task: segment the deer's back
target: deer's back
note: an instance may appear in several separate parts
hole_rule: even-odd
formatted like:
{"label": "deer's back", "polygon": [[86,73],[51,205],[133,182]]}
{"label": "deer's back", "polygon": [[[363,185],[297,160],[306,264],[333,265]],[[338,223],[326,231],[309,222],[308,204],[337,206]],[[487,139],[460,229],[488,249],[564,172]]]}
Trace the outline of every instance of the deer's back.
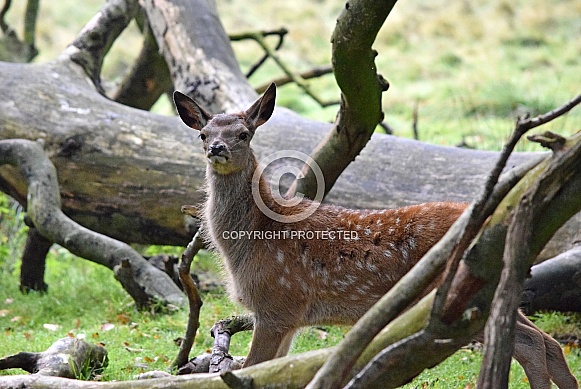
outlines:
{"label": "deer's back", "polygon": [[253,237],[235,242],[221,242],[219,248],[225,258],[231,279],[231,289],[236,298],[258,315],[277,321],[293,322],[294,326],[318,324],[352,324],[397,282],[445,233],[465,208],[465,204],[449,203],[431,203],[390,210],[365,210],[357,211],[331,206],[322,206],[312,215],[303,221],[289,224],[264,220],[254,227]]}

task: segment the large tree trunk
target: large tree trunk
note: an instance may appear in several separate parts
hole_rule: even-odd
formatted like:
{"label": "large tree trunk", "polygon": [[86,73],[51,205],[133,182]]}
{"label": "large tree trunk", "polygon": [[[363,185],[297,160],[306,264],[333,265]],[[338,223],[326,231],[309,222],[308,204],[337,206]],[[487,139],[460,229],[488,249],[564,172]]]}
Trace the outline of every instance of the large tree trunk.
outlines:
{"label": "large tree trunk", "polygon": [[[0,139],[43,139],[45,150],[56,167],[61,191],[63,211],[74,220],[88,228],[127,242],[186,246],[194,232],[186,230],[180,208],[183,204],[198,204],[202,199],[205,167],[200,143],[195,134],[173,117],[165,117],[118,104],[97,93],[81,68],[66,59],[40,65],[0,63]],[[479,190],[498,153],[437,146],[376,133],[361,154],[345,171],[327,197],[328,202],[355,208],[382,208],[436,200],[470,201]],[[278,108],[273,118],[258,131],[254,144],[259,158],[281,149],[297,150],[308,153],[320,142],[331,125],[305,119],[283,108]],[[0,188],[25,204],[26,188],[23,180],[12,167],[1,166],[0,171]],[[581,218],[578,214],[567,226],[557,243],[544,257],[557,255],[581,230]],[[540,153],[518,153],[511,158],[510,167],[539,157]]]}
{"label": "large tree trunk", "polygon": [[[112,40],[127,21],[119,12],[132,13],[135,7],[134,1],[117,0],[106,5],[95,22],[91,22],[58,60],[47,64],[33,65],[0,63],[0,138],[43,139],[45,149],[58,172],[63,211],[74,220],[89,228],[126,242],[187,246],[196,228],[186,229],[180,207],[185,204],[198,204],[201,200],[205,167],[200,144],[195,135],[178,120],[130,108],[107,99],[98,93],[96,86],[101,61]],[[325,201],[354,208],[383,208],[436,200],[471,201],[480,188],[498,153],[435,146],[379,134],[374,136],[364,150],[343,173]],[[202,102],[211,111],[229,111],[244,107],[256,97],[240,70],[214,7],[204,0],[173,0],[160,4],[149,0],[143,3],[151,29],[165,58],[175,86]],[[310,154],[332,128],[330,124],[305,119],[280,107],[272,119],[258,132],[254,144],[259,158],[281,149],[296,150]],[[0,188],[25,204],[25,183],[12,168],[0,167]],[[581,229],[581,216],[577,216],[558,241],[567,244]],[[538,158],[538,154],[516,154],[509,165]],[[544,257],[553,256],[565,250],[558,246]]]}

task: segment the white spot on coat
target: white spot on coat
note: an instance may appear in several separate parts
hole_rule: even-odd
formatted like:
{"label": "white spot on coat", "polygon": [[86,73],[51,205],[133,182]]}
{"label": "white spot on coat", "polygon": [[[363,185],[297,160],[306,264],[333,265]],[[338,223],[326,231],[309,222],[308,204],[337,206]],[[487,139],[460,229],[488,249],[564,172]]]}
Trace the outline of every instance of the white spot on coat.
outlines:
{"label": "white spot on coat", "polygon": [[280,264],[282,264],[284,260],[284,252],[283,254],[282,250],[277,250],[276,257],[276,261]]}

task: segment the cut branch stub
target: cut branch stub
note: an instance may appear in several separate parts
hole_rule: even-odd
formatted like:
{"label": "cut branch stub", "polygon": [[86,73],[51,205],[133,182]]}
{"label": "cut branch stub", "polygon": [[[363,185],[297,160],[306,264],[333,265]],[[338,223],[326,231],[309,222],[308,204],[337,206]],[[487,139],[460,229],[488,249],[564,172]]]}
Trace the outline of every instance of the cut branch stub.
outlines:
{"label": "cut branch stub", "polygon": [[219,372],[225,372],[237,369],[243,366],[239,362],[229,354],[230,338],[236,333],[242,331],[252,330],[254,326],[254,319],[252,315],[234,317],[218,321],[211,329],[211,335],[215,338],[209,370],[210,373]]}

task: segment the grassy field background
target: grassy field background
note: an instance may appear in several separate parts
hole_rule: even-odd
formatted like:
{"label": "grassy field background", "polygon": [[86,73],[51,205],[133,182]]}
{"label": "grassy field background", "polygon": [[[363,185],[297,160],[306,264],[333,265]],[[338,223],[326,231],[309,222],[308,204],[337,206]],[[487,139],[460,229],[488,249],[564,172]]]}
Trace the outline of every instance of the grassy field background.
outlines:
{"label": "grassy field background", "polygon": [[[391,89],[383,95],[386,120],[398,136],[410,137],[413,107],[418,106],[420,139],[435,144],[457,145],[461,142],[478,149],[499,149],[512,129],[516,115],[542,113],[560,105],[580,92],[581,56],[581,2],[574,0],[543,1],[539,0],[493,0],[474,4],[464,1],[434,3],[426,0],[412,0],[399,2],[376,39],[378,70],[391,82]],[[71,255],[55,245],[49,254],[46,277],[50,293],[22,295],[18,290],[19,261],[25,236],[21,213],[2,196],[0,200],[0,297],[0,356],[26,351],[41,351],[62,336],[83,336],[89,341],[105,343],[109,352],[110,365],[103,375],[103,380],[123,380],[143,371],[166,368],[178,350],[174,340],[184,334],[187,313],[157,314],[135,311],[131,300],[108,270]],[[330,35],[344,2],[327,0],[283,2],[229,0],[218,2],[219,10],[228,33],[285,28],[290,30],[279,55],[298,72],[331,62]],[[41,1],[37,43],[40,53],[34,62],[45,62],[55,58],[102,5],[102,0],[75,1],[63,0],[57,2]],[[464,348],[437,368],[425,372],[406,388],[473,388],[478,373],[482,352]],[[208,292],[203,295],[201,326],[192,355],[211,349],[210,327],[217,320],[243,311],[219,292]],[[137,54],[141,37],[133,24],[116,43],[105,61],[104,78],[112,85],[119,82]],[[278,102],[314,119],[332,122],[337,107],[321,108],[294,85],[280,87]],[[294,344],[293,353],[333,345],[342,339],[348,329],[338,327],[306,328]],[[532,318],[549,333],[581,335],[581,316],[544,313]],[[566,135],[580,130],[581,109],[577,109],[543,128]],[[324,100],[336,100],[339,92],[331,75],[311,81],[312,87]],[[253,42],[233,43],[243,70],[247,69],[260,54]],[[256,86],[283,74],[270,61],[249,81]],[[233,336],[231,352],[236,355],[247,354],[250,333]],[[20,33],[24,0],[13,4],[8,20]],[[580,349],[565,347],[566,357],[577,375],[581,376]],[[514,365],[511,371],[511,388],[528,388],[521,367]],[[216,270],[214,260],[208,255],[200,255],[193,267]],[[160,114],[174,114],[165,96],[153,109]],[[162,251],[180,254],[181,248],[140,248],[150,253]],[[522,142],[519,150],[536,150],[537,146]],[[0,374],[20,374],[18,370]]]}

